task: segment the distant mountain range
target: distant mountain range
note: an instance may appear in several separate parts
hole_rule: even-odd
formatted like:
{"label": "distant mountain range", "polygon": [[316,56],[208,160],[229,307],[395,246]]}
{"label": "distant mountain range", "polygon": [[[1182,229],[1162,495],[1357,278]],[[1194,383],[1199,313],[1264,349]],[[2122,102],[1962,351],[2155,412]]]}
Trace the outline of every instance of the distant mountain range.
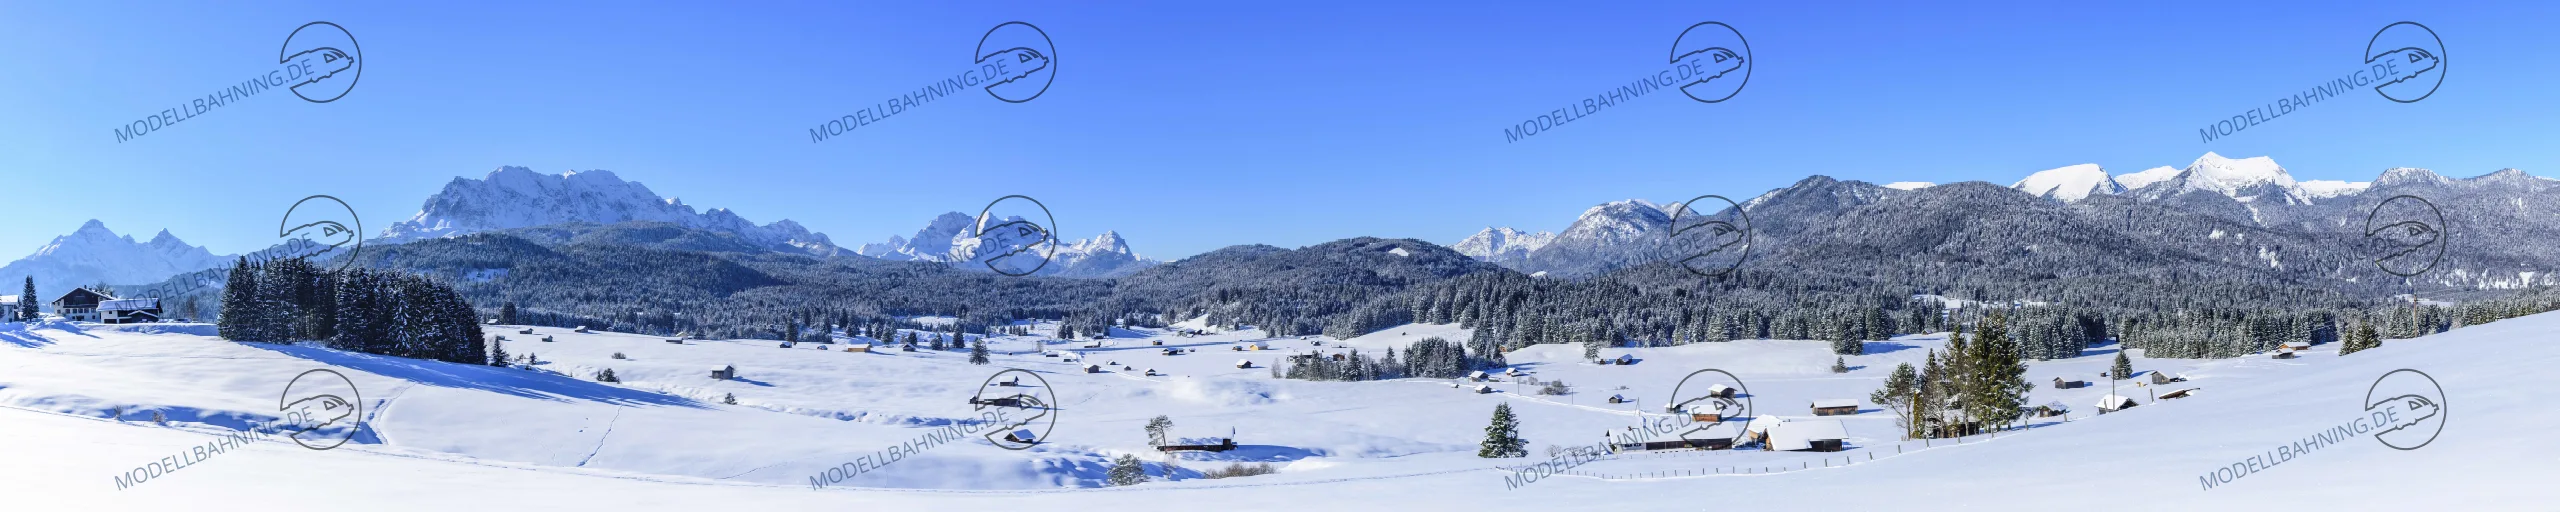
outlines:
{"label": "distant mountain range", "polygon": [[230,261],[228,257],[214,255],[205,248],[189,245],[164,229],[147,242],[138,242],[130,236],[117,234],[97,220],[90,220],[69,234],[57,237],[28,256],[0,267],[0,280],[5,280],[6,286],[0,286],[0,295],[16,295],[26,278],[33,275],[38,280],[39,294],[54,295],[78,286],[153,282],[178,274],[210,268]]}
{"label": "distant mountain range", "polygon": [[[1743,203],[1753,227],[1751,266],[1869,275],[1897,281],[1934,281],[1922,275],[1974,274],[1966,282],[1997,282],[2004,279],[2113,278],[2174,273],[2294,282],[2325,289],[2379,291],[2380,284],[2402,282],[2372,266],[2364,233],[2366,216],[2375,205],[2395,195],[2418,195],[2444,210],[2447,251],[2442,263],[2411,284],[2455,288],[2508,288],[2560,282],[2560,182],[2509,169],[2473,178],[2454,180],[2424,169],[2394,168],[2370,182],[2298,181],[2269,157],[2232,159],[2209,153],[2182,169],[2163,167],[2117,176],[2089,163],[2038,172],[2005,188],[1976,182],[1945,185],[1911,182],[1883,186],[1816,176]],[[1514,228],[1488,228],[1453,246],[1458,252],[1520,271],[1579,278],[1660,260],[1673,206],[1632,200],[1593,206],[1561,233],[1523,236]]]}
{"label": "distant mountain range", "polygon": [[[976,217],[959,212],[948,212],[934,218],[911,238],[893,235],[885,242],[862,245],[856,252],[861,255],[892,261],[921,261],[951,263],[967,263],[962,267],[979,267],[978,262],[993,254],[981,254],[981,245],[973,242]],[[1125,240],[1114,231],[1107,231],[1093,238],[1074,241],[1061,240],[1047,266],[1038,266],[1036,261],[1028,262],[1024,269],[1038,267],[1037,275],[1067,277],[1117,277],[1127,275],[1161,263],[1144,258],[1131,250]],[[1010,217],[1001,220],[1022,220]]]}
{"label": "distant mountain range", "polygon": [[738,235],[742,239],[778,250],[824,255],[838,250],[824,234],[815,233],[788,219],[759,226],[722,207],[701,212],[675,198],[659,196],[641,183],[622,180],[610,171],[571,171],[556,175],[538,173],[523,167],[506,166],[489,173],[482,179],[454,178],[442,191],[429,197],[416,215],[383,230],[380,241],[392,243],[429,238],[448,237],[485,231],[578,222],[607,225],[625,222],[659,222]]}

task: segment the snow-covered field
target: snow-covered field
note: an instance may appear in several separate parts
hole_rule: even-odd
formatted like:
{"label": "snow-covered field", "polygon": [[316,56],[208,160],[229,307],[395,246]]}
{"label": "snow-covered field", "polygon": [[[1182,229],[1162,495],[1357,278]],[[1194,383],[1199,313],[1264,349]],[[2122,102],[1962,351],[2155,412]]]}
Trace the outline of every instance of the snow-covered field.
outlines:
{"label": "snow-covered field", "polygon": [[[2188,383],[2118,388],[2143,406],[2091,418],[2116,348],[2101,345],[2072,360],[2031,363],[2032,403],[2063,402],[2073,414],[1963,443],[1897,441],[1891,415],[1863,399],[1896,363],[1920,361],[1943,337],[1917,336],[1873,344],[1837,375],[1825,342],[1757,340],[1602,352],[1637,358],[1633,366],[1582,363],[1580,346],[1536,346],[1507,356],[1537,379],[1570,382],[1576,394],[1544,397],[1510,381],[1483,395],[1430,379],[1348,383],[1275,380],[1265,368],[1292,353],[1355,349],[1370,355],[1432,335],[1462,341],[1468,332],[1451,325],[1409,325],[1349,340],[1265,336],[1255,330],[1184,337],[1156,331],[1122,331],[1093,349],[1080,342],[1048,345],[1064,357],[1044,357],[1029,337],[999,339],[993,365],[968,365],[965,352],[842,352],[844,346],[752,340],[666,342],[664,337],[498,326],[509,351],[542,359],[537,371],[439,363],[214,339],[208,326],[0,325],[0,493],[15,510],[247,509],[329,502],[375,510],[697,510],[831,510],[886,505],[912,510],[987,510],[1018,506],[1073,510],[1585,510],[1613,506],[1652,510],[1745,506],[1765,509],[2018,510],[2061,508],[2551,510],[2560,496],[2560,442],[2543,434],[2560,414],[2534,398],[2560,388],[2560,313],[2459,329],[2341,358],[2325,345],[2298,359],[2134,360],[2136,369],[2188,376]],[[1599,460],[1515,489],[1500,468],[1544,461],[1548,445],[1586,445],[1647,419],[1683,376],[1710,367],[1744,378],[1760,415],[1809,419],[1812,399],[1860,399],[1844,452],[1656,452]],[[978,415],[966,401],[990,375],[1008,367],[1040,372],[1060,399],[1057,427],[1039,447],[1015,452],[972,437],[941,445],[816,491],[809,476]],[[2399,451],[2360,435],[2204,489],[2199,477],[2362,416],[2367,390],[2379,376],[2404,367],[2428,372],[2445,390],[2441,435],[2422,449]],[[362,390],[366,429],[344,448],[315,452],[278,437],[196,457],[191,451],[272,416],[286,381],[314,367],[340,371]],[[1172,418],[1176,437],[1236,436],[1237,451],[1189,456],[1168,483],[1141,427],[1156,414]],[[1492,407],[1507,401],[1520,416],[1532,459],[1475,458]],[[1156,481],[1132,487],[1102,487],[1109,458],[1132,452],[1147,458]],[[1278,474],[1202,480],[1199,472],[1236,461],[1275,463]],[[119,490],[116,477],[163,458],[184,466]],[[2194,398],[2154,401],[2153,392],[2200,387]],[[2053,390],[2053,377],[2093,381],[2091,388]],[[710,370],[734,365],[740,379],[713,380]],[[623,381],[598,384],[591,377],[608,367]],[[1269,350],[1232,350],[1258,340]]]}

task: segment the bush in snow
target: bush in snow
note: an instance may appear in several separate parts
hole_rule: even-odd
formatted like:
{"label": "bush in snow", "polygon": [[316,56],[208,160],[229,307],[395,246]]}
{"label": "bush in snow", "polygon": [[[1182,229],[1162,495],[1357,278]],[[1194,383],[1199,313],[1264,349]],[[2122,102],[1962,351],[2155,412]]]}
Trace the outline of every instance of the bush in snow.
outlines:
{"label": "bush in snow", "polygon": [[614,371],[610,368],[606,368],[597,374],[596,380],[600,382],[616,383],[620,382]]}
{"label": "bush in snow", "polygon": [[1112,486],[1126,486],[1146,482],[1148,478],[1141,462],[1135,455],[1125,454],[1114,460],[1113,465],[1107,470],[1107,483]]}
{"label": "bush in snow", "polygon": [[609,356],[613,359],[622,360],[627,359],[624,353],[616,352]]}
{"label": "bush in snow", "polygon": [[1233,463],[1224,469],[1214,469],[1203,473],[1202,477],[1210,479],[1268,474],[1277,473],[1276,467],[1266,462],[1253,465],[1248,465],[1240,463]]}
{"label": "bush in snow", "polygon": [[729,394],[724,394],[723,403],[730,405],[735,405],[738,403],[735,398],[733,393],[727,393]]}

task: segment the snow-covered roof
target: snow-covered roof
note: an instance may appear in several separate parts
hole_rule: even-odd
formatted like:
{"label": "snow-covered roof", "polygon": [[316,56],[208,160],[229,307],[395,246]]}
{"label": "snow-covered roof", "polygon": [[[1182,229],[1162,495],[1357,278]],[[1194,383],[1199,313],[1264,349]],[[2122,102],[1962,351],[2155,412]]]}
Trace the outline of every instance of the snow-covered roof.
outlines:
{"label": "snow-covered roof", "polygon": [[1811,407],[1816,408],[1855,407],[1860,403],[1855,399],[1822,399],[1813,401]]}
{"label": "snow-covered roof", "polygon": [[1489,375],[1485,372],[1480,370],[1472,372],[1469,376],[1479,378],[1486,377]]}
{"label": "snow-covered roof", "polygon": [[2109,394],[2102,397],[2098,403],[2099,408],[2114,409],[2121,408],[2126,405],[2130,405],[2135,402],[2132,398],[2113,394]]}
{"label": "snow-covered roof", "polygon": [[2291,341],[2283,344],[2284,347],[2289,348],[2307,348],[2311,345],[2309,342],[2301,341]]}
{"label": "snow-covered roof", "polygon": [[1777,425],[1783,424],[1787,422],[1785,418],[1769,416],[1770,417],[1756,417],[1750,420],[1746,427],[1746,431],[1756,433],[1765,432]]}
{"label": "snow-covered roof", "polygon": [[1707,391],[1712,394],[1719,394],[1731,388],[1721,384],[1716,384],[1708,386]]}
{"label": "snow-covered roof", "polygon": [[1780,423],[1769,430],[1768,442],[1773,450],[1801,450],[1811,448],[1811,442],[1819,440],[1846,440],[1845,426],[1839,420],[1809,420]]}
{"label": "snow-covered roof", "polygon": [[159,298],[142,298],[140,299],[121,299],[101,301],[98,307],[101,310],[134,310],[159,308]]}
{"label": "snow-covered roof", "polygon": [[1700,425],[1685,429],[1662,433],[1644,441],[1649,442],[1664,442],[1688,440],[1724,439],[1729,440],[1738,437],[1740,432],[1730,424],[1717,423],[1706,425]]}
{"label": "snow-covered roof", "polygon": [[18,301],[18,296],[14,295],[9,295],[7,296],[0,296],[0,304],[16,304]]}

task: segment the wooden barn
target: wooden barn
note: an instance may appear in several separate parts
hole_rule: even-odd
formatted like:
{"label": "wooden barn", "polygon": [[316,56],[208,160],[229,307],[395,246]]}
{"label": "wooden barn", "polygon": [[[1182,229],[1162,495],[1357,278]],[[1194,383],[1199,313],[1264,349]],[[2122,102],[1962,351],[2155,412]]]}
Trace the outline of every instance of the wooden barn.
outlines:
{"label": "wooden barn", "polygon": [[733,365],[724,365],[723,367],[715,368],[710,371],[710,378],[717,380],[728,380],[736,378],[737,374]]}
{"label": "wooden barn", "polygon": [[1478,385],[1473,391],[1474,393],[1481,394],[1488,394],[1496,392],[1490,385]]}
{"label": "wooden barn", "polygon": [[1101,373],[1103,370],[1103,366],[1092,364],[1087,364],[1083,369],[1085,373]]}
{"label": "wooden barn", "polygon": [[1154,447],[1163,452],[1190,451],[1223,452],[1235,449],[1237,445],[1232,438],[1179,438],[1169,443]]}
{"label": "wooden barn", "polygon": [[861,346],[848,346],[843,349],[844,352],[851,352],[866,353],[871,352],[872,346],[866,344]]}
{"label": "wooden barn", "polygon": [[1236,368],[1243,369],[1248,369],[1256,367],[1250,360],[1239,360],[1235,365]]}
{"label": "wooden barn", "polygon": [[2293,359],[2299,357],[2294,351],[2288,350],[2281,350],[2271,356],[2272,359]]}
{"label": "wooden barn", "polygon": [[2306,341],[2292,341],[2282,344],[2281,349],[2286,350],[2300,352],[2310,350],[2311,344]]}
{"label": "wooden barn", "polygon": [[1618,443],[1613,446],[1620,452],[1686,449],[1709,450],[1723,450],[1732,448],[1738,435],[1737,429],[1727,424],[1698,425],[1684,430],[1662,434],[1654,438],[1632,443]]}
{"label": "wooden barn", "polygon": [[2172,391],[2158,395],[2156,399],[2177,399],[2191,396],[2198,388],[2186,388]]}
{"label": "wooden barn", "polygon": [[2182,378],[2174,378],[2163,372],[2155,371],[2150,372],[2149,379],[2151,384],[2158,385],[2162,385],[2185,380]]}
{"label": "wooden barn", "polygon": [[2092,384],[2087,381],[2079,381],[2075,380],[2067,381],[2057,376],[2053,382],[2054,389],[2073,389],[2087,387]]}
{"label": "wooden barn", "polygon": [[1616,404],[1628,402],[1622,395],[1613,395],[1607,398],[1607,403]]}
{"label": "wooden barn", "polygon": [[1811,402],[1811,410],[1814,415],[1820,416],[1852,415],[1857,413],[1858,400],[1854,399],[1824,399]]}
{"label": "wooden barn", "polygon": [[1683,413],[1688,414],[1692,422],[1705,423],[1717,423],[1722,422],[1721,409],[1717,408],[1714,403],[1693,403],[1681,407]]}
{"label": "wooden barn", "polygon": [[1715,384],[1707,387],[1707,395],[1712,396],[1726,398],[1734,398],[1739,391],[1735,388],[1730,387],[1720,384]]}

